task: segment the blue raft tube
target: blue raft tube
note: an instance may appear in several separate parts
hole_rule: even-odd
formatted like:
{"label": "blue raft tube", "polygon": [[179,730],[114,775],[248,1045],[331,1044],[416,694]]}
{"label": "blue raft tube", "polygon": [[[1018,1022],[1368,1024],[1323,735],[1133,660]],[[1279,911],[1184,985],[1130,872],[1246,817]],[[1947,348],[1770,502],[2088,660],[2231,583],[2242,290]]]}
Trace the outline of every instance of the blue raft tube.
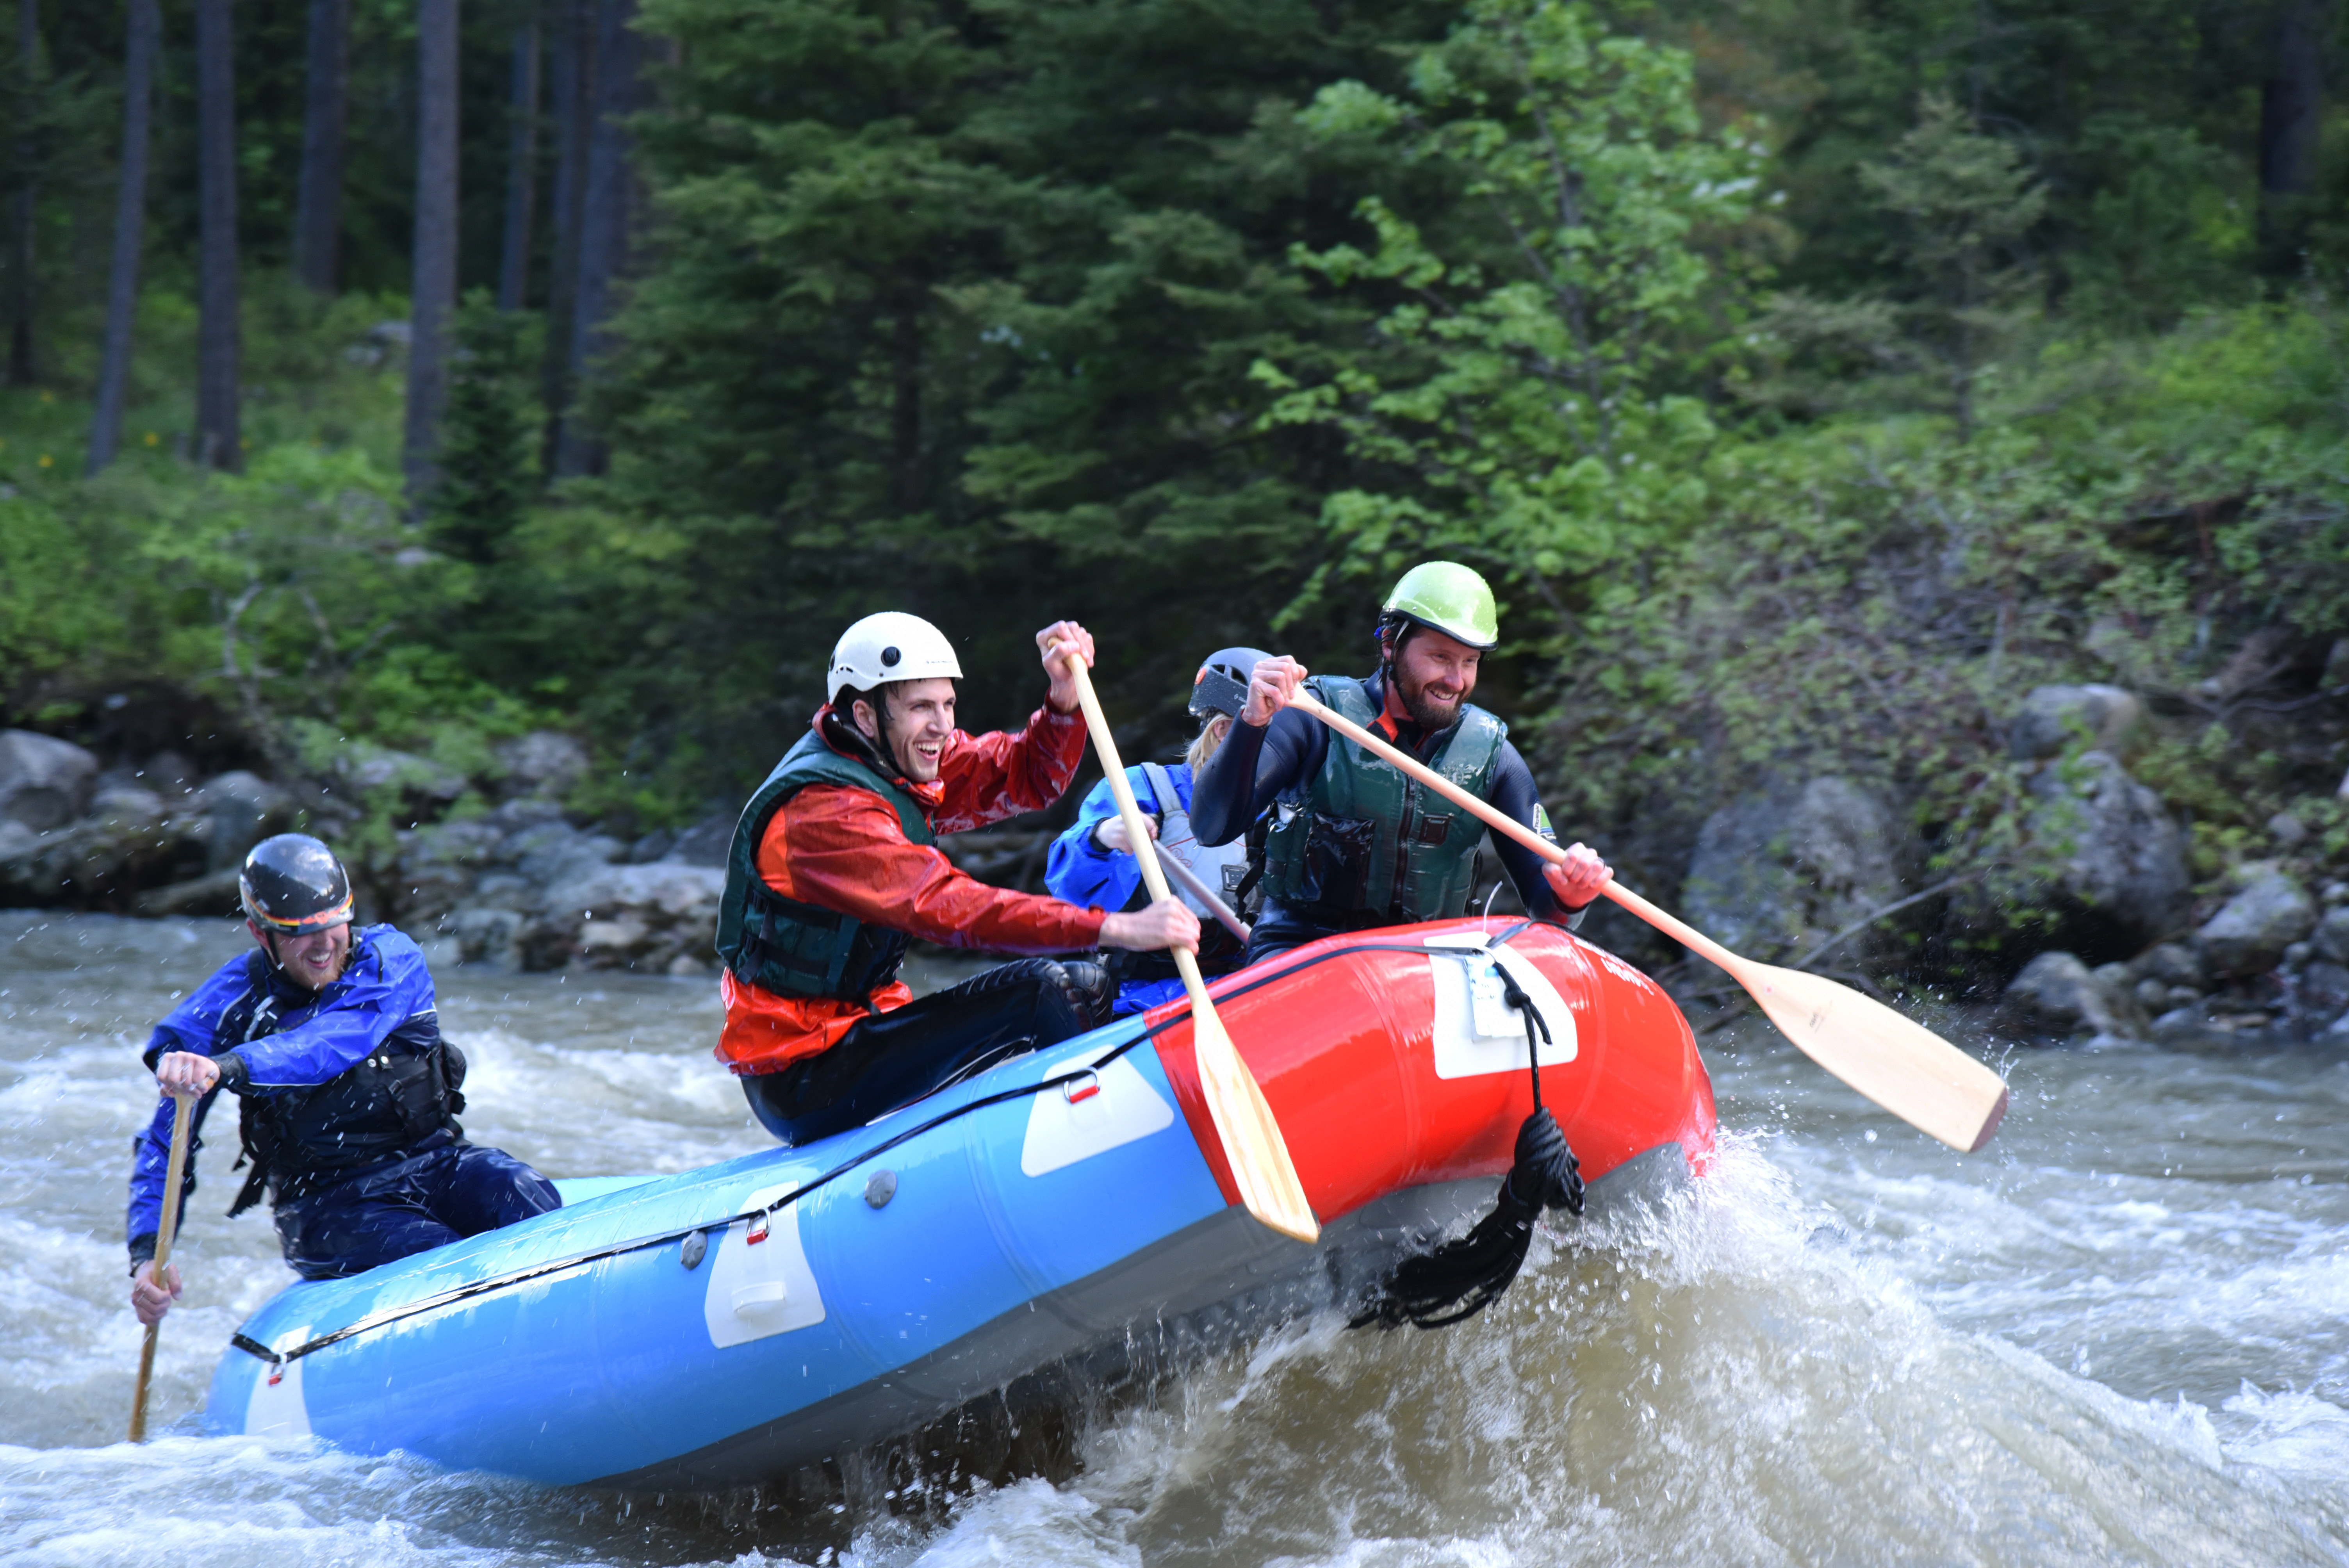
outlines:
{"label": "blue raft tube", "polygon": [[1332,938],[1216,983],[1219,1014],[1266,1091],[1323,1232],[1311,1247],[1266,1230],[1240,1207],[1192,1064],[1187,1003],[1127,1019],[990,1069],[864,1127],[803,1148],[770,1150],[681,1175],[564,1181],[563,1209],[346,1279],[291,1284],[243,1323],[215,1370],[202,1421],[214,1434],[308,1435],[350,1452],[405,1451],[443,1464],[554,1485],[714,1491],[751,1484],[915,1430],[1036,1370],[1206,1315],[1243,1326],[1355,1302],[1405,1253],[1488,1208],[1531,1100],[1522,1018],[1501,1002],[1506,969],[1545,1015],[1540,1078],[1598,1200],[1703,1170],[1713,1146],[1713,1095],[1685,1019],[1651,981],[1611,955],[1548,925],[1469,920]]}

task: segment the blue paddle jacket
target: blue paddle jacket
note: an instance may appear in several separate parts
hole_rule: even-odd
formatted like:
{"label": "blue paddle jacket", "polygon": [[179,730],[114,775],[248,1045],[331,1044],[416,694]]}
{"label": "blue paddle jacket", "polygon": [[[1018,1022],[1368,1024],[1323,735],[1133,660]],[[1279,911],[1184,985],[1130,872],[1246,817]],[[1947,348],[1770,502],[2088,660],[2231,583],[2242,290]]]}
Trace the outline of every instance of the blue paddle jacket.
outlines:
{"label": "blue paddle jacket", "polygon": [[[246,1004],[255,987],[250,953],[228,961],[156,1026],[141,1058],[150,1072],[166,1052],[183,1051],[219,1058],[238,1057],[242,1074],[223,1061],[223,1074],[243,1077],[253,1093],[310,1088],[337,1078],[404,1028],[437,1039],[437,1000],[425,956],[413,941],[389,924],[378,924],[355,932],[350,960],[343,977],[276,1016],[274,1030],[233,1045],[222,1039],[223,1021],[233,1013],[250,1016]],[[135,1139],[126,1227],[134,1264],[151,1255],[160,1221],[174,1112],[171,1097],[162,1094],[149,1123]],[[220,1089],[202,1097],[192,1113],[191,1145]],[[183,1184],[182,1209],[194,1185]]]}

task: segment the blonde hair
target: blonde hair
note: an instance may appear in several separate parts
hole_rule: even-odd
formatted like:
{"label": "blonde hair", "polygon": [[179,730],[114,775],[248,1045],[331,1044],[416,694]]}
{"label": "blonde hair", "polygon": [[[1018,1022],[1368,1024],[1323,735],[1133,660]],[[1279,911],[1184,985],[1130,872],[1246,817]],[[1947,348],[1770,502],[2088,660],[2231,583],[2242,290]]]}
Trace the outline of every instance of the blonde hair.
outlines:
{"label": "blonde hair", "polygon": [[[1185,760],[1195,774],[1212,757],[1227,733],[1231,719],[1226,716],[1217,714],[1210,717],[1199,734],[1187,748]],[[1225,727],[1221,731],[1216,727],[1219,724]]]}

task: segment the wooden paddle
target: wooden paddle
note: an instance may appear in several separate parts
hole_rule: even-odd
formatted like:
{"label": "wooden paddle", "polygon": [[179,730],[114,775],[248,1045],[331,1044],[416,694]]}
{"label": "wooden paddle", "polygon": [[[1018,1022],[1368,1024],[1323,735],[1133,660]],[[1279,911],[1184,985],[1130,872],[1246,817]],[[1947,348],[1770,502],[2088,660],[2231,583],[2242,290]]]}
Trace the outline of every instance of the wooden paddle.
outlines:
{"label": "wooden paddle", "polygon": [[[1283,1137],[1257,1081],[1230,1040],[1206,990],[1194,953],[1178,947],[1172,954],[1193,1007],[1194,1051],[1203,1092],[1235,1181],[1250,1213],[1270,1228],[1309,1244],[1318,1239],[1319,1224],[1304,1194]],[[1146,828],[1081,654],[1064,645],[1080,701],[1142,875],[1154,901],[1171,897],[1154,841]]]}
{"label": "wooden paddle", "polygon": [[1251,928],[1210,888],[1208,884],[1177,859],[1169,856],[1160,860],[1161,868],[1181,884],[1184,890],[1206,907],[1217,922],[1244,944],[1250,939]]}
{"label": "wooden paddle", "polygon": [[[150,1274],[157,1285],[165,1287],[165,1274],[176,1225],[193,1105],[197,1097],[176,1094],[173,1127],[165,1186]],[[128,1439],[135,1444],[145,1441],[150,1387],[160,1333],[160,1321],[145,1327],[136,1386],[134,1408],[129,1428]]]}
{"label": "wooden paddle", "polygon": [[[1718,965],[1746,989],[1784,1035],[1821,1067],[1885,1109],[1961,1151],[1978,1151],[1993,1134],[2007,1105],[2007,1086],[1990,1068],[1889,1007],[1826,977],[1744,959],[1612,881],[1602,893],[1639,918]],[[1333,712],[1300,687],[1288,700],[1297,707],[1485,822],[1553,861],[1563,861],[1566,851],[1364,728]]]}

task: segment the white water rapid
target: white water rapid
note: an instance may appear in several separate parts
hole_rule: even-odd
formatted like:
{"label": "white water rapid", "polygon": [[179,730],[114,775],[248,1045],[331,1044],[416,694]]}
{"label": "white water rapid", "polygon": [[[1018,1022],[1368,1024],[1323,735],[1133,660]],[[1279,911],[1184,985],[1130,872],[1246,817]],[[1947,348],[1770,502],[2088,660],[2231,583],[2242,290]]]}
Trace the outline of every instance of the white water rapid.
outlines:
{"label": "white water rapid", "polygon": [[[1445,1332],[1354,1333],[1323,1321],[1268,1332],[1176,1378],[981,1444],[937,1476],[860,1465],[791,1495],[652,1500],[554,1491],[290,1443],[202,1438],[191,1420],[230,1332],[289,1278],[262,1212],[228,1222],[234,1118],[216,1113],[180,1253],[190,1292],[164,1327],[150,1445],[122,1443],[140,1333],[128,1308],[121,1224],[129,1136],[154,1101],[137,1058],[153,1020],[244,940],[232,923],[0,913],[0,1559],[19,1563],[191,1568],[264,1564],[1349,1564],[2349,1563],[2349,1040],[2231,1050],[2019,1051],[2002,1058],[2015,1102],[1990,1150],[1963,1158],[1882,1117],[1764,1033],[1707,1040],[1725,1136],[1714,1171],[1665,1213],[1603,1234],[1559,1230],[1491,1313]],[[709,1055],[719,1016],[708,981],[494,975],[441,965],[442,1024],[472,1060],[467,1132],[562,1176],[685,1169],[761,1146],[738,1090]]]}

